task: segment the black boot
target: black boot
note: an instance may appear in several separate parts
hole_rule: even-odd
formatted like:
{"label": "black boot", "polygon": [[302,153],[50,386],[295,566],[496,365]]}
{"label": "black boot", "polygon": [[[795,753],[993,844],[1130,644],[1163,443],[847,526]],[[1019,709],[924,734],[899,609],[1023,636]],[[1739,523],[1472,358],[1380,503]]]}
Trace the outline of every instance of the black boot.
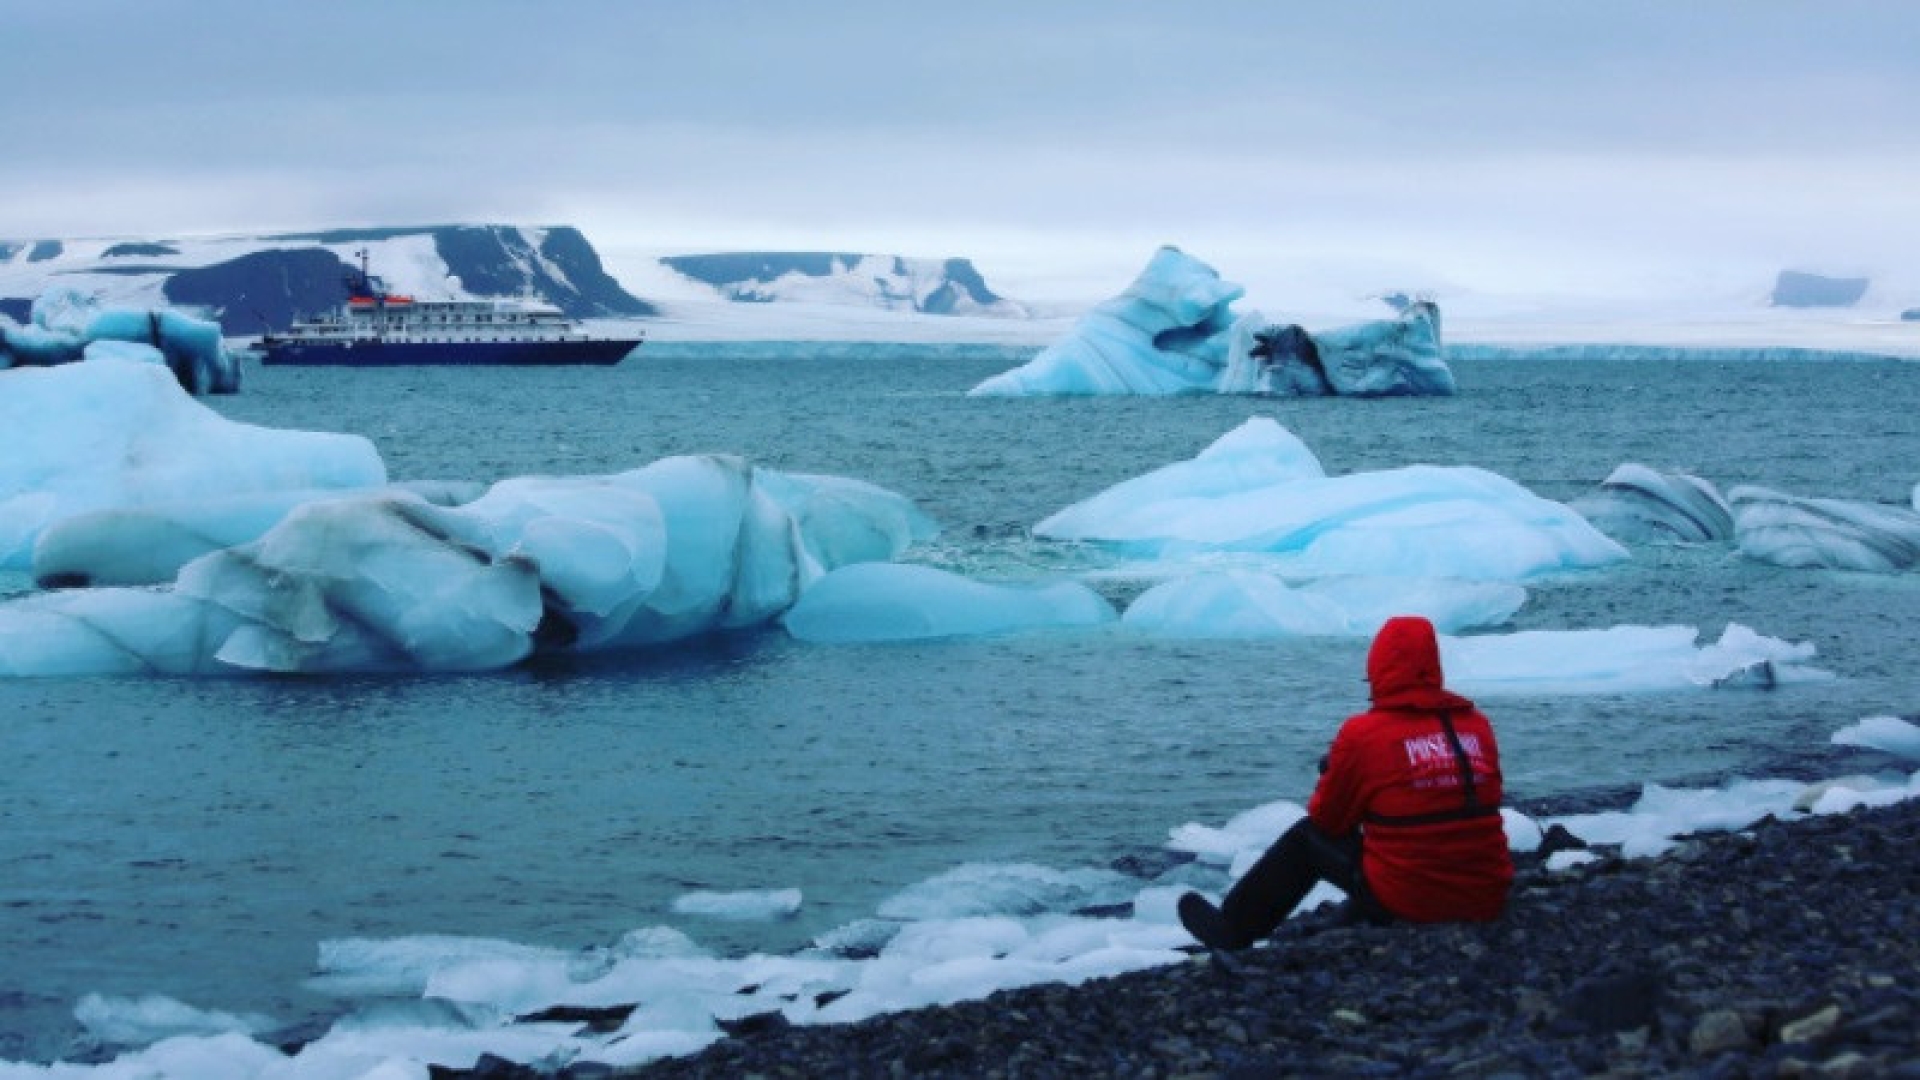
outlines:
{"label": "black boot", "polygon": [[1181,896],[1177,904],[1178,915],[1184,928],[1198,941],[1210,949],[1218,951],[1234,951],[1246,948],[1250,943],[1229,924],[1219,909],[1199,893],[1190,891]]}

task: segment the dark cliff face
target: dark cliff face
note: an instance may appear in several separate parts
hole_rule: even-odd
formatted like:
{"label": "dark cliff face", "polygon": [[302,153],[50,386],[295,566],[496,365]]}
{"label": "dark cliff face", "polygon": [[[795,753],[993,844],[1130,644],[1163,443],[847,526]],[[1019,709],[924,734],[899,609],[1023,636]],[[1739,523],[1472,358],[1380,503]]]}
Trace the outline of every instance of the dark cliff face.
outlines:
{"label": "dark cliff face", "polygon": [[233,337],[286,329],[298,317],[338,308],[345,296],[344,277],[347,267],[332,252],[318,248],[263,250],[203,268],[176,271],[164,284],[163,293],[170,303],[218,311],[223,333]]}
{"label": "dark cliff face", "polygon": [[[604,269],[597,254],[578,229],[563,227],[547,230],[536,253],[520,229],[496,226],[457,226],[432,229],[438,253],[467,291],[479,296],[512,297],[531,293],[549,302],[575,318],[650,316],[658,313],[654,306],[627,293]],[[558,278],[547,269],[547,263],[559,271]]]}
{"label": "dark cliff face", "polygon": [[[226,335],[241,336],[286,329],[296,318],[332,310],[344,302],[347,265],[331,251],[310,244],[373,244],[409,236],[432,235],[437,251],[467,293],[483,297],[535,296],[575,318],[634,317],[657,314],[654,306],[628,293],[605,271],[596,252],[577,228],[563,227],[546,230],[537,252],[518,228],[499,226],[445,226],[437,227],[349,229],[265,237],[261,243],[280,245],[203,268],[179,270],[148,268],[142,272],[170,273],[162,290],[169,303],[196,306],[216,313]],[[371,249],[371,272],[381,274],[379,247]]]}
{"label": "dark cliff face", "polygon": [[1780,272],[1769,304],[1776,307],[1850,307],[1864,296],[1870,285],[1869,278],[1837,278],[1790,270]]}
{"label": "dark cliff face", "polygon": [[102,253],[102,258],[147,257],[155,257],[174,256],[180,254],[176,248],[163,244],[134,242],[113,245]]}
{"label": "dark cliff face", "polygon": [[983,277],[967,258],[953,258],[947,260],[944,267],[946,282],[927,297],[922,310],[936,314],[951,314],[963,295],[979,305],[990,305],[1003,299],[989,289]]}

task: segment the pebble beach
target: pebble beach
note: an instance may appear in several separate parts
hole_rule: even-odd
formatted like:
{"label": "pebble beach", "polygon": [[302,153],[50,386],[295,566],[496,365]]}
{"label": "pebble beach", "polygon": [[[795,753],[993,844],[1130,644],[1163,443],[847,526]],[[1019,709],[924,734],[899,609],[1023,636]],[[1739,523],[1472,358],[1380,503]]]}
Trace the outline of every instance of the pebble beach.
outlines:
{"label": "pebble beach", "polygon": [[1606,855],[1565,871],[1523,864],[1506,915],[1486,925],[1348,926],[1333,909],[1307,913],[1286,923],[1270,941],[1225,962],[1196,947],[1190,962],[1074,986],[1042,985],[946,1007],[901,1012],[843,1026],[791,1027],[775,1015],[750,1018],[704,1052],[629,1069],[581,1066],[546,1073],[492,1058],[436,1077],[1034,1077],[1652,1077],[1920,1077],[1920,799],[1890,807],[1788,821],[1767,820],[1742,832],[1700,835],[1657,859],[1626,860]]}

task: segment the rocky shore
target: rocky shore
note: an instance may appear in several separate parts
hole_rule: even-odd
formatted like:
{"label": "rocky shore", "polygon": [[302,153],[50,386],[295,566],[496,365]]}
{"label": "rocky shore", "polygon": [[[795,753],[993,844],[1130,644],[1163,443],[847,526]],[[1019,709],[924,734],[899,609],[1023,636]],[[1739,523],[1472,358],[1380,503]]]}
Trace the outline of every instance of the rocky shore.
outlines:
{"label": "rocky shore", "polygon": [[[1198,951],[1190,963],[1067,987],[1058,985],[998,993],[985,1000],[882,1016],[854,1025],[796,1028],[771,1015],[700,1053],[623,1071],[577,1066],[562,1077],[1386,1077],[1785,1076],[1920,1077],[1920,799],[1893,807],[1700,836],[1660,859],[1628,861],[1607,857],[1567,871],[1523,865],[1507,915],[1492,924],[1427,927],[1346,927],[1330,911],[1293,919],[1268,943],[1227,964]],[[475,1070],[435,1075],[496,1078],[537,1075],[503,1062],[483,1061]]]}

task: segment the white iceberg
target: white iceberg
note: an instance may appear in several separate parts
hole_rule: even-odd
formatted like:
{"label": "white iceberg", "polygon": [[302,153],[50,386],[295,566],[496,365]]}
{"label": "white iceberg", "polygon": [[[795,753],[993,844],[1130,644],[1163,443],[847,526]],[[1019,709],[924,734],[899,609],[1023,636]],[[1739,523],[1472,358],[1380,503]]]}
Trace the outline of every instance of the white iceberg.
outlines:
{"label": "white iceberg", "polygon": [[1475,581],[1517,581],[1552,572],[1598,568],[1626,559],[1627,552],[1566,506],[1539,497],[1499,475],[1472,467],[1418,466],[1338,477],[1317,476],[1318,465],[1291,434],[1269,419],[1254,418],[1184,465],[1158,470],[1051,515],[1034,527],[1035,535],[1049,539],[1090,541],[1133,558],[1173,558],[1225,552],[1260,553],[1274,557],[1278,569],[1293,577],[1382,574]]}
{"label": "white iceberg", "polygon": [[1819,568],[1877,572],[1902,571],[1920,566],[1920,510],[1849,500],[1797,497],[1751,485],[1734,487],[1728,494],[1735,516],[1735,541],[1742,554],[1757,560],[1788,568]]}
{"label": "white iceberg", "polygon": [[871,562],[837,569],[812,584],[781,620],[788,632],[798,639],[821,644],[919,640],[1099,626],[1114,622],[1118,616],[1108,602],[1082,584],[1069,581],[1034,586],[990,584],[938,569],[918,565]]}
{"label": "white iceberg", "polygon": [[387,483],[386,470],[370,440],[352,435],[268,429],[230,421],[188,396],[164,370],[150,365],[107,361],[0,372],[0,431],[7,432],[9,451],[0,457],[0,570],[29,570],[38,534],[55,523],[88,511],[152,507],[255,494],[270,495],[297,490],[371,489]]}

